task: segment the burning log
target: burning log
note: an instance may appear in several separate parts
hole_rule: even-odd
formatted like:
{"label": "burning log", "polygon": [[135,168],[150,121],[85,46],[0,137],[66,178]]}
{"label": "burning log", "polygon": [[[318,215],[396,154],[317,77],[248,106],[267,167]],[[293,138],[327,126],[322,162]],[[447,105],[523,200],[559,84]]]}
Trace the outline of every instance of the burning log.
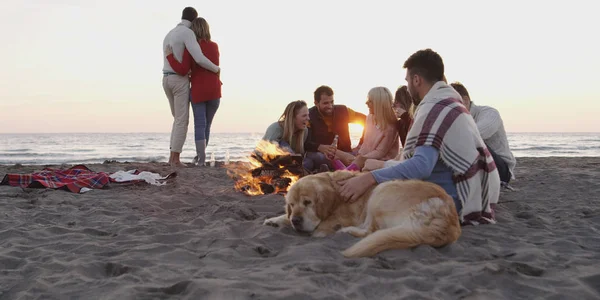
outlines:
{"label": "burning log", "polygon": [[304,175],[304,169],[302,165],[303,157],[298,154],[292,154],[278,147],[278,145],[265,141],[261,141],[254,152],[249,155],[250,164],[243,168],[233,166],[228,167],[229,175],[236,180],[235,188],[249,195],[255,195],[277,193],[285,193],[289,187],[295,183],[298,179]]}

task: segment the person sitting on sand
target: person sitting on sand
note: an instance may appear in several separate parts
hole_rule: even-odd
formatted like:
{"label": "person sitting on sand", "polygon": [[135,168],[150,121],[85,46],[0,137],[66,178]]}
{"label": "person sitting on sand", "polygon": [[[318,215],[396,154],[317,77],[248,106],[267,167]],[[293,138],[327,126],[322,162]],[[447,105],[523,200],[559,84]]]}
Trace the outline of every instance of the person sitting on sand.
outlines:
{"label": "person sitting on sand", "polygon": [[[166,52],[168,61],[174,70],[181,75],[186,75],[191,71],[190,77],[191,85],[191,95],[190,99],[194,118],[194,131],[196,151],[196,156],[193,163],[195,163],[199,166],[204,166],[206,158],[206,148],[208,144],[212,122],[220,104],[221,92],[221,87],[220,74],[208,70],[194,63],[191,53],[186,48],[181,63],[177,60],[168,47]],[[211,37],[209,25],[204,18],[196,18],[191,25],[191,29],[194,33],[197,39],[197,43],[210,61],[218,66],[220,58],[218,44],[211,40]]]}
{"label": "person sitting on sand", "polygon": [[480,134],[491,154],[498,169],[501,182],[506,185],[512,179],[514,179],[514,169],[516,165],[516,160],[510,149],[502,118],[497,109],[487,106],[481,106],[475,105],[471,99],[467,90],[463,84],[456,82],[450,85],[462,96],[463,103],[474,119]]}
{"label": "person sitting on sand", "polygon": [[398,88],[395,94],[393,107],[397,118],[396,126],[399,136],[402,147],[404,147],[409,129],[413,121],[412,116],[413,100],[409,93],[406,84]]}
{"label": "person sitting on sand", "polygon": [[172,67],[167,58],[166,50],[172,51],[176,60],[181,61],[184,54],[184,50],[187,50],[196,62],[202,67],[212,72],[216,73],[220,72],[220,68],[210,61],[203,53],[197,41],[193,31],[190,28],[192,21],[196,19],[198,15],[197,11],[191,7],[185,7],[182,13],[182,19],[180,23],[165,36],[163,43],[164,58],[163,67],[163,89],[169,101],[170,107],[174,120],[171,133],[169,165],[180,167],[186,167],[180,160],[180,157],[187,134],[189,119],[189,100],[190,96],[189,79],[187,73],[182,75],[177,73]]}
{"label": "person sitting on sand", "polygon": [[354,201],[373,186],[387,181],[415,179],[428,181],[439,185],[453,198],[461,223],[470,224],[495,223],[493,208],[498,201],[500,190],[500,178],[492,157],[479,134],[475,122],[461,102],[461,96],[450,86],[442,80],[444,75],[444,64],[439,54],[430,49],[425,49],[412,54],[404,63],[409,92],[413,98],[416,108],[413,125],[409,131],[400,163],[394,166],[364,173],[354,178],[338,182],[340,196],[348,201]]}
{"label": "person sitting on sand", "polygon": [[[309,109],[309,135],[304,146],[306,153],[303,163],[305,169],[312,171],[317,168],[326,169],[332,168],[331,162],[335,158],[337,149],[345,152],[356,154],[357,149],[352,149],[348,124],[357,124],[364,125],[366,120],[366,116],[349,108],[344,105],[334,105],[334,93],[331,87],[323,85],[317,88],[314,92],[314,104],[316,105]],[[337,148],[332,145],[335,135],[338,135],[338,139]],[[358,145],[362,144],[363,139],[362,137]]]}
{"label": "person sitting on sand", "polygon": [[[365,159],[387,160],[394,158],[398,155],[399,147],[399,138],[396,126],[397,119],[393,109],[393,97],[390,91],[384,87],[375,87],[369,91],[366,104],[370,113],[367,116],[364,131],[364,141],[359,150],[357,156],[342,151],[336,152],[339,159],[334,161],[335,167],[338,170],[342,169],[359,170],[363,167]],[[345,165],[349,165],[347,169]]]}
{"label": "person sitting on sand", "polygon": [[[409,93],[406,84],[397,89],[394,99],[394,111],[398,119],[395,125],[403,148],[404,147],[408,131],[413,121],[412,115],[413,105],[413,100]],[[401,154],[390,160],[372,159],[367,159],[364,163],[362,169],[364,171],[370,171],[393,165],[399,162]]]}
{"label": "person sitting on sand", "polygon": [[277,122],[272,123],[267,129],[262,139],[265,140],[278,143],[280,147],[288,150],[292,153],[300,154],[304,154],[304,144],[308,136],[308,131],[307,126],[309,119],[309,114],[307,104],[304,100],[297,100],[288,104]]}

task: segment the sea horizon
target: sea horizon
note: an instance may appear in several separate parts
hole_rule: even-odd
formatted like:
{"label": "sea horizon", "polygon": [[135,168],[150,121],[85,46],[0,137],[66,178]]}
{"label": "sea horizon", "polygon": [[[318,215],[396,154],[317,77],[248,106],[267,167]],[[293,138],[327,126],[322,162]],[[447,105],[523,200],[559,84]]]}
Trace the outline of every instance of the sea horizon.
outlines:
{"label": "sea horizon", "polygon": [[[169,153],[170,132],[121,132],[117,133],[107,132],[75,132],[73,133],[0,133],[0,165],[12,165],[16,164],[29,165],[92,164],[108,161],[125,162],[167,162]],[[594,132],[510,132],[506,134],[514,157],[600,157],[600,133]],[[247,161],[250,154],[265,133],[259,132],[238,133],[234,132],[216,132],[211,134],[207,151],[207,161],[214,157],[215,161]],[[181,156],[182,162],[191,162],[195,154],[193,130],[188,133]],[[358,143],[360,133],[354,132],[350,136],[355,147]]]}
{"label": "sea horizon", "polygon": [[[66,132],[0,132],[0,135],[15,135],[38,134],[126,134],[141,133],[148,134],[152,133],[163,134],[170,133],[170,131],[161,132],[159,131],[106,131],[72,132],[64,131]],[[600,134],[600,131],[511,131],[507,131],[507,134],[565,134],[569,133],[578,134]],[[258,134],[265,133],[262,131],[217,131],[210,133],[219,134]]]}

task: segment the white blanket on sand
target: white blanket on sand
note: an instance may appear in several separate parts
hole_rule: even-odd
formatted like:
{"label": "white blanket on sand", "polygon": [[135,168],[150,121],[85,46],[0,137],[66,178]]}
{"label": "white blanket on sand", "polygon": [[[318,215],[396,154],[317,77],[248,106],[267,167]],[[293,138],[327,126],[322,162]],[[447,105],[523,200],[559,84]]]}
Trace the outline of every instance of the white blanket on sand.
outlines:
{"label": "white blanket on sand", "polygon": [[138,174],[134,174],[137,170],[131,170],[127,171],[117,171],[109,176],[117,182],[122,182],[138,180],[143,180],[148,183],[154,185],[160,186],[167,184],[162,180],[166,179],[166,176],[164,177],[159,174],[146,171],[143,171]]}

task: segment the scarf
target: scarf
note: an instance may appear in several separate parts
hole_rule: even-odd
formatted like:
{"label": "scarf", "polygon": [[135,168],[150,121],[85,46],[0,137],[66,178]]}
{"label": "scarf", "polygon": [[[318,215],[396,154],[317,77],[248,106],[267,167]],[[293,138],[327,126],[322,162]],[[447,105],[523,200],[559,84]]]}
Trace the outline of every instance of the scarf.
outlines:
{"label": "scarf", "polygon": [[430,90],[418,106],[416,110],[413,124],[408,133],[405,147],[402,154],[402,160],[408,159],[414,155],[415,148],[419,146],[432,146],[440,152],[440,159],[453,171],[453,180],[456,186],[458,197],[462,205],[462,210],[459,215],[461,224],[468,225],[495,223],[494,208],[499,199],[500,189],[500,182],[499,175],[492,157],[481,137],[474,121],[467,109],[462,104],[461,97],[451,86],[440,80]]}

